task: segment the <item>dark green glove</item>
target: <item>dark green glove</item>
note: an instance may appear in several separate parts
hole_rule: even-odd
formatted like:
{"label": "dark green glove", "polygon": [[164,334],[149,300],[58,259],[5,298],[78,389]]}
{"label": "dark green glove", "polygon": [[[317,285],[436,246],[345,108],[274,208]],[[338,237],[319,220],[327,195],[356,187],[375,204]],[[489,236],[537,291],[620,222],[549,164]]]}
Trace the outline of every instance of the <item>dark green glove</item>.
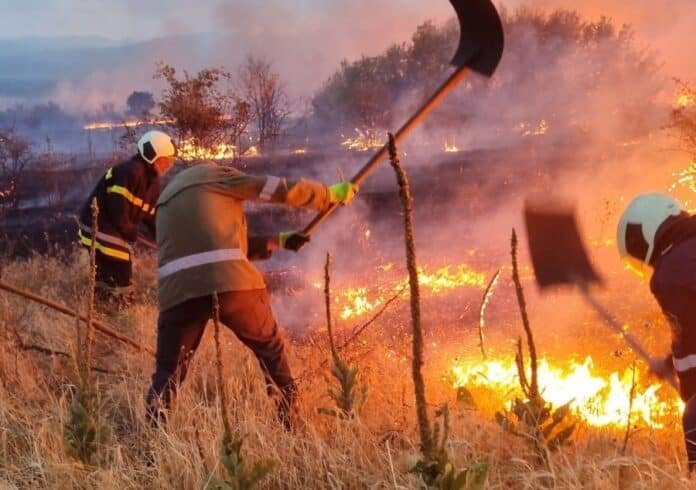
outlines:
{"label": "dark green glove", "polygon": [[303,246],[310,241],[310,237],[300,232],[296,231],[289,231],[285,232],[281,232],[279,235],[279,246],[284,249],[292,250],[296,252]]}

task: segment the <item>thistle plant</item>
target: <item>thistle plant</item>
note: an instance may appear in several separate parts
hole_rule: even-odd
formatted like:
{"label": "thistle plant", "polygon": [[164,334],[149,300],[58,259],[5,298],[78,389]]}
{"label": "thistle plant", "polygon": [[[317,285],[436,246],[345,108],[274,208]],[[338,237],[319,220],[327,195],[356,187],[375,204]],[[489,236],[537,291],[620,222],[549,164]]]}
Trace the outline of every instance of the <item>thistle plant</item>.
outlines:
{"label": "thistle plant", "polygon": [[331,254],[327,253],[325,268],[325,301],[327,328],[332,359],[333,362],[331,372],[338,384],[330,386],[328,390],[329,395],[336,405],[336,409],[321,408],[317,409],[321,414],[344,418],[353,418],[367,396],[367,385],[359,385],[358,367],[348,365],[339,355],[334,341],[331,307],[330,276]]}
{"label": "thistle plant", "polygon": [[518,243],[516,233],[513,228],[511,243],[512,274],[526,338],[529,355],[530,374],[528,376],[521,338],[517,342],[516,362],[520,386],[525,398],[523,399],[517,397],[512,401],[510,411],[496,413],[496,420],[503,429],[525,440],[531,448],[536,466],[550,467],[550,452],[558,449],[568,442],[575,428],[574,424],[567,424],[567,419],[570,414],[570,407],[569,403],[556,408],[544,400],[539,390],[538,377],[538,362],[535,341],[528,317],[523,288],[519,276],[517,256],[517,247]]}
{"label": "thistle plant", "polygon": [[449,411],[446,405],[435,412],[436,417],[442,419],[442,424],[436,421],[432,429],[428,419],[427,406],[425,395],[425,382],[421,371],[423,364],[423,333],[421,325],[420,297],[413,222],[413,200],[407,175],[401,165],[394,136],[389,133],[389,148],[390,162],[395,172],[399,189],[402,206],[407,266],[409,274],[409,281],[413,335],[413,351],[412,374],[414,384],[418,424],[421,443],[422,459],[410,470],[414,473],[419,474],[428,487],[446,490],[474,490],[483,489],[487,479],[488,467],[484,462],[463,470],[456,470],[446,447],[449,434]]}
{"label": "thistle plant", "polygon": [[77,352],[76,361],[79,380],[78,385],[73,393],[70,401],[68,419],[64,426],[64,442],[68,455],[86,464],[92,464],[96,459],[100,446],[106,443],[109,436],[108,427],[102,423],[100,412],[100,404],[98,394],[93,388],[91,376],[92,356],[92,348],[94,332],[93,320],[96,273],[96,236],[98,228],[98,219],[99,209],[95,198],[91,203],[92,217],[92,242],[90,252],[90,274],[85,335],[81,336],[80,319],[76,314],[77,330]]}

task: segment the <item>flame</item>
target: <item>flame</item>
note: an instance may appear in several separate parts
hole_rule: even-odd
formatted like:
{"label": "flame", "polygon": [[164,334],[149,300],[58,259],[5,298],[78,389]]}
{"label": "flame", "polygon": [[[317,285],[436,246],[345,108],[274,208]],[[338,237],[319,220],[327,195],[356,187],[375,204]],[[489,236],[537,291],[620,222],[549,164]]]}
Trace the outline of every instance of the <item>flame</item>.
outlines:
{"label": "flame", "polygon": [[675,101],[676,106],[680,108],[686,108],[696,104],[696,99],[692,93],[683,93],[678,95]]}
{"label": "flame", "polygon": [[518,124],[517,127],[518,131],[524,136],[543,136],[548,132],[549,126],[546,120],[542,119],[536,126],[532,126],[531,124],[524,122]]}
{"label": "flame", "polygon": [[353,138],[348,138],[342,135],[343,140],[340,146],[352,151],[368,151],[372,149],[381,147],[385,144],[378,140],[372,131],[362,131],[356,127],[355,129],[357,136]]}
{"label": "flame", "polygon": [[169,119],[161,119],[152,121],[142,120],[131,120],[119,122],[110,122],[106,121],[89,123],[83,126],[83,129],[87,131],[104,130],[111,130],[125,128],[131,128],[138,127],[142,125],[163,125],[172,124],[176,121]]}
{"label": "flame", "polygon": [[[600,375],[595,368],[591,357],[587,357],[583,363],[573,361],[566,366],[556,365],[544,358],[540,359],[538,366],[539,387],[543,397],[555,407],[569,403],[574,413],[587,424],[596,427],[626,427],[629,415],[628,410],[633,382],[633,371],[629,367],[623,372],[613,372],[606,376]],[[466,362],[457,362],[452,366],[451,371],[454,387],[479,388],[499,394],[519,394],[518,371],[514,360],[489,359],[489,360],[472,359]],[[653,384],[641,389],[636,371],[635,391],[633,397],[631,416],[632,423],[641,422],[649,427],[658,429],[664,427],[665,423],[683,410],[684,404],[675,394],[662,393],[660,384]]]}
{"label": "flame", "polygon": [[215,160],[232,159],[237,156],[237,148],[233,145],[222,143],[209,148],[198,146],[194,144],[192,140],[186,140],[179,145],[178,154],[179,158],[184,161],[207,160]]}
{"label": "flame", "polygon": [[[107,121],[95,122],[89,123],[83,126],[83,129],[88,131],[99,130],[111,130],[125,128],[131,128],[138,127],[142,125],[168,125],[175,124],[177,120],[171,119],[158,119],[156,120],[131,120],[119,122]],[[232,119],[232,114],[225,114],[219,117],[219,120],[227,121]]]}
{"label": "flame", "polygon": [[[192,140],[186,140],[180,144],[178,152],[179,158],[184,161],[191,161],[202,160],[206,161],[217,160],[227,160],[237,158],[239,154],[238,148],[234,145],[223,143],[218,144],[211,147],[206,147],[195,145]],[[241,155],[242,158],[251,158],[259,156],[259,151],[256,146],[252,146]]]}
{"label": "flame", "polygon": [[447,141],[445,141],[444,146],[444,152],[449,153],[456,153],[460,151],[453,139],[451,144]]}
{"label": "flame", "polygon": [[291,151],[291,154],[296,155],[303,155],[307,154],[308,150],[305,148],[298,148]]}
{"label": "flame", "polygon": [[[409,280],[407,276],[403,279],[390,281],[372,288],[362,287],[345,289],[336,296],[335,301],[339,304],[340,318],[346,320],[362,316],[374,311],[391,297],[402,293],[407,294]],[[466,264],[461,264],[457,267],[447,266],[430,272],[425,268],[419,268],[418,273],[419,282],[422,293],[437,295],[453,290],[466,287],[472,287],[484,290],[487,285],[486,274],[474,270]],[[381,273],[386,274],[392,270],[394,264],[390,263],[379,267]]]}
{"label": "flame", "polygon": [[242,157],[246,157],[249,158],[257,157],[261,154],[260,153],[259,149],[255,146],[251,146],[243,153]]}

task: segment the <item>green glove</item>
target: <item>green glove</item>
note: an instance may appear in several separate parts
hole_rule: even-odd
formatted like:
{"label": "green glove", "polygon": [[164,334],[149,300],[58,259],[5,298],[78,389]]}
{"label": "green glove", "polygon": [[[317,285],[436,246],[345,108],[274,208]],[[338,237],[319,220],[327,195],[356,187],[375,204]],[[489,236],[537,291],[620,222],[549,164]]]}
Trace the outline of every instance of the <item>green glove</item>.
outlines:
{"label": "green glove", "polygon": [[341,182],[332,185],[328,187],[330,194],[330,201],[333,203],[348,204],[354,197],[358,191],[358,186],[350,182]]}
{"label": "green glove", "polygon": [[299,232],[295,231],[288,231],[279,233],[279,244],[280,248],[297,251],[308,242],[310,241],[310,237]]}

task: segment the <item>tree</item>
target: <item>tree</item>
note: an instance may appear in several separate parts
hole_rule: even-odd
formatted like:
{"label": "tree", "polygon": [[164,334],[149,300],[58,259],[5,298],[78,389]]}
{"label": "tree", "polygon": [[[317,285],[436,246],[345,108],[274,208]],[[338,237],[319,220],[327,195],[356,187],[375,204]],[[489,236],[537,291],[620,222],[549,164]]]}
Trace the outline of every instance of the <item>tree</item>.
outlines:
{"label": "tree", "polygon": [[139,118],[148,118],[156,104],[152,93],[141,91],[133,91],[128,97],[126,101],[127,107],[127,115]]}
{"label": "tree", "polygon": [[[515,128],[541,125],[553,128],[554,132],[571,131],[575,134],[588,134],[602,127],[601,136],[612,139],[643,135],[659,124],[660,110],[655,98],[662,83],[659,73],[660,65],[653,52],[638,47],[629,26],[616,26],[607,17],[591,23],[572,10],[558,10],[548,13],[523,8],[512,12],[500,9],[506,35],[506,51],[494,78],[469,77],[428,120],[426,125],[436,129],[466,124],[472,115],[484,111],[488,117],[496,117],[497,127]],[[313,116],[324,129],[345,131],[357,127],[364,132],[393,127],[397,108],[401,117],[416,108],[452,71],[449,63],[459,41],[459,29],[456,21],[439,26],[429,22],[419,25],[408,43],[393,46],[381,54],[351,62],[343,61],[338,69],[312,98]]]}
{"label": "tree", "polygon": [[251,112],[252,118],[257,130],[258,145],[261,150],[270,145],[274,145],[282,130],[290,114],[289,100],[283,83],[281,82],[278,74],[273,72],[269,62],[249,55],[240,70],[240,82],[242,92]]}
{"label": "tree", "polygon": [[376,130],[388,127],[391,121],[393,108],[402,90],[401,82],[404,78],[406,66],[405,53],[402,46],[394,45],[383,56],[369,57],[364,56],[358,61],[351,63],[344,60],[339,69],[324,85],[311,101],[314,113],[325,126],[337,126],[343,131],[358,127],[372,137]]}
{"label": "tree", "polygon": [[194,76],[184,70],[182,78],[178,78],[175,69],[169,65],[159,63],[154,77],[164,79],[168,86],[163,92],[159,106],[162,117],[172,121],[171,125],[179,142],[190,141],[193,145],[204,148],[212,148],[221,143],[238,143],[249,122],[249,110],[243,99],[238,96],[232,88],[230,73],[220,68],[211,68],[203,69]]}
{"label": "tree", "polygon": [[0,206],[3,208],[17,209],[19,202],[19,191],[21,183],[21,176],[27,164],[31,162],[33,155],[32,149],[28,141],[18,134],[15,129],[9,129],[4,131],[0,131]]}

